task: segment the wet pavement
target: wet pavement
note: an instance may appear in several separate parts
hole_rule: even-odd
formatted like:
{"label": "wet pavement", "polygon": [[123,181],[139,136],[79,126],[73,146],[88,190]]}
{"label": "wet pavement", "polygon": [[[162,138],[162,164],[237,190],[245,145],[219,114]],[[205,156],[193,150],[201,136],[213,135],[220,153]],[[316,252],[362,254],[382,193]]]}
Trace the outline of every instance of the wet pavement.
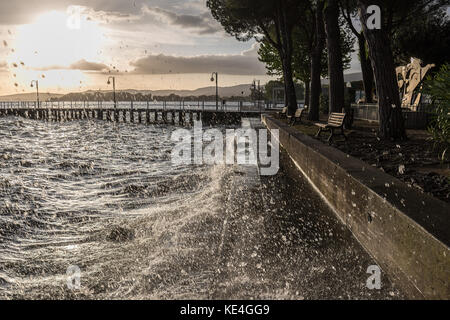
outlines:
{"label": "wet pavement", "polygon": [[248,174],[253,169],[245,169],[245,173],[229,180],[230,185],[227,189],[230,193],[226,208],[226,216],[223,231],[223,237],[220,247],[220,255],[214,290],[209,298],[218,299],[401,299],[406,298],[381,270],[381,289],[367,289],[366,282],[370,275],[367,271],[367,267],[377,264],[357,241],[348,229],[344,226],[293,164],[285,153],[281,152],[280,171],[275,177],[261,177],[260,183],[246,182]]}

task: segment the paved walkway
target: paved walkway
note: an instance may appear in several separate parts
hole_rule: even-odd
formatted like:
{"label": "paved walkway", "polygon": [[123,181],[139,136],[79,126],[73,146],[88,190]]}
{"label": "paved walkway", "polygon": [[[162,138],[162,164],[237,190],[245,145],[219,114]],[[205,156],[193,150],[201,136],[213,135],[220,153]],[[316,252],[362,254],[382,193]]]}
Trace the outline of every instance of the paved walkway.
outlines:
{"label": "paved walkway", "polygon": [[354,238],[349,230],[344,226],[293,164],[289,160],[287,154],[282,152],[280,172],[275,176],[255,179],[256,167],[241,168],[241,173],[232,178],[226,190],[231,190],[227,200],[222,240],[219,247],[220,259],[211,298],[218,299],[403,299],[403,295],[382,272],[381,290],[369,290],[365,285],[370,274],[366,273],[368,266],[377,264]]}

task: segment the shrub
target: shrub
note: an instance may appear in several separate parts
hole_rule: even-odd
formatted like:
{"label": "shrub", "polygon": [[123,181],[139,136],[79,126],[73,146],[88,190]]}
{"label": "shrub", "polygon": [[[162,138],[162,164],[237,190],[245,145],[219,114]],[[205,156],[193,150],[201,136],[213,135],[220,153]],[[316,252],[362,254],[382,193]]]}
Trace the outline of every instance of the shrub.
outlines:
{"label": "shrub", "polygon": [[449,116],[450,108],[450,64],[443,65],[437,74],[433,77],[428,77],[425,83],[423,92],[430,96],[435,110],[435,114],[432,122],[428,129],[432,136],[434,143],[434,147],[438,149],[441,161],[444,161],[449,158],[450,136],[450,114]]}

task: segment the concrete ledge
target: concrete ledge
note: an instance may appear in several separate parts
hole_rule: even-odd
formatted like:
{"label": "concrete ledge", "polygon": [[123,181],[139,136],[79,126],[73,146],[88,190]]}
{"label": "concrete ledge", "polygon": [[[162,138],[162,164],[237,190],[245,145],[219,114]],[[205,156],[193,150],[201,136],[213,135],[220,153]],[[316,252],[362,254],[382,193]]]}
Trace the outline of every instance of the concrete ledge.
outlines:
{"label": "concrete ledge", "polygon": [[450,277],[450,223],[449,218],[450,206],[446,203],[408,187],[401,181],[370,166],[365,163],[299,132],[282,122],[264,114],[262,120],[269,130],[278,129],[280,142],[300,169],[321,194],[358,240],[378,263],[411,298],[442,299],[450,299],[449,281]]}

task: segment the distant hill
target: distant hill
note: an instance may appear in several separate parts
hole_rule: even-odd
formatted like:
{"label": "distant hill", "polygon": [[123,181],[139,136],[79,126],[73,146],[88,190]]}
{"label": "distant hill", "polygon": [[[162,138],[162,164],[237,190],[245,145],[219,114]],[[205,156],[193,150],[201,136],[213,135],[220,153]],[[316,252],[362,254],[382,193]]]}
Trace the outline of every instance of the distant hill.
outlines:
{"label": "distant hill", "polygon": [[[164,96],[174,94],[185,97],[186,96],[200,96],[204,95],[206,96],[215,95],[215,86],[209,86],[211,87],[206,87],[193,90],[159,90],[151,91],[152,95],[157,96]],[[219,95],[223,97],[240,96],[249,96],[251,93],[250,88],[252,84],[243,84],[235,86],[227,87],[219,87]]]}
{"label": "distant hill", "polygon": [[[148,95],[149,93],[153,96],[168,96],[172,94],[183,97],[196,96],[215,96],[215,86],[211,86],[192,90],[134,90],[136,89],[119,90],[123,93]],[[251,93],[251,89],[250,91],[251,84],[243,84],[229,87],[219,87],[219,95],[222,97],[243,97],[241,96],[248,97]],[[0,96],[0,101],[36,101],[36,93],[22,93],[24,94],[19,94]],[[56,99],[64,97],[66,94],[45,93],[40,93],[40,101],[46,101],[52,99]],[[111,90],[100,91],[96,90],[88,90],[82,93],[88,94],[99,93],[111,93]],[[67,96],[69,97],[74,94],[79,94],[77,93],[69,94]]]}
{"label": "distant hill", "polygon": [[[119,90],[122,92],[127,92],[131,94],[135,94],[140,93],[146,95],[150,94],[153,96],[168,96],[172,94],[184,97],[191,96],[201,96],[203,95],[208,96],[215,95],[215,86],[211,86],[192,90],[134,90],[136,89]],[[243,84],[229,87],[219,87],[219,95],[223,97],[240,96],[249,96],[251,93],[250,88],[252,84]],[[90,90],[85,93],[91,93],[100,92],[94,90]],[[100,91],[105,93],[107,92],[111,92],[111,89],[106,91]]]}
{"label": "distant hill", "polygon": [[[10,95],[0,96],[0,101],[35,101],[36,99],[36,93],[25,93],[21,94],[16,94]],[[45,93],[40,93],[39,96],[41,101],[46,101],[52,98],[58,98],[63,96],[63,94]]]}

